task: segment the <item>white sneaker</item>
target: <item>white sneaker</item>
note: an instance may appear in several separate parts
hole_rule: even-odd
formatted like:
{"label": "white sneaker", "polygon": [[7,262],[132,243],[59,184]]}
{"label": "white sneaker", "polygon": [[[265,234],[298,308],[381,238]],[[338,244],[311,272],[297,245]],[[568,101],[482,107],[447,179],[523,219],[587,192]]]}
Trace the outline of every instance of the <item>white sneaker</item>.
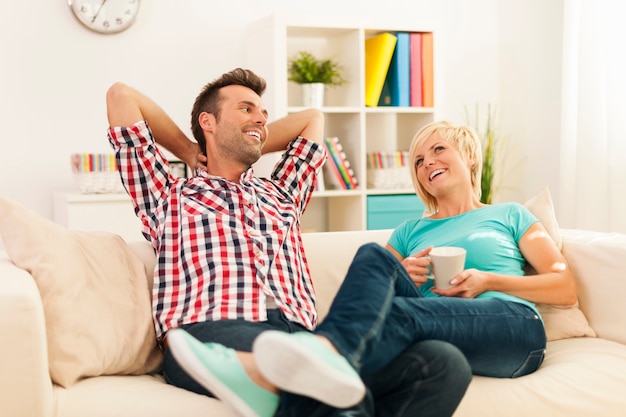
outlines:
{"label": "white sneaker", "polygon": [[279,331],[264,331],[255,340],[253,346],[254,357],[261,373],[273,384],[282,390],[312,398],[337,408],[347,408],[355,405],[362,401],[367,391],[359,375],[343,356],[332,351],[312,333],[304,332],[290,333]]}

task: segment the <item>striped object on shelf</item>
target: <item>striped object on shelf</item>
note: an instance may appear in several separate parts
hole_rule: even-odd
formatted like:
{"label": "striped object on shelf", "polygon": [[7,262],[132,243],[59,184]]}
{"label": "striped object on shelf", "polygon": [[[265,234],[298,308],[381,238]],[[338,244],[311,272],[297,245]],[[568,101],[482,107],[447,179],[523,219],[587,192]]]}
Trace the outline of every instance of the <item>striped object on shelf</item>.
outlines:
{"label": "striped object on shelf", "polygon": [[379,189],[398,189],[407,190],[413,188],[409,167],[410,165],[409,160],[408,151],[378,151],[368,153],[367,158],[367,178],[368,188]]}
{"label": "striped object on shelf", "polygon": [[124,193],[125,191],[121,182],[114,153],[75,153],[71,155],[71,164],[72,170],[77,180],[78,187],[81,193],[89,194],[94,193]]}

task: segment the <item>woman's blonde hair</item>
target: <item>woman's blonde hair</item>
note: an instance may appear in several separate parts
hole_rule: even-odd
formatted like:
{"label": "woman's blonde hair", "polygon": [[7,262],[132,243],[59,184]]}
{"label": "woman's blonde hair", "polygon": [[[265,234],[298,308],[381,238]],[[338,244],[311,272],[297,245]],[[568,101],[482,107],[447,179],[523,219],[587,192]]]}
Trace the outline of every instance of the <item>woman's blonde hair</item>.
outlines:
{"label": "woman's blonde hair", "polygon": [[426,140],[435,134],[454,146],[459,152],[464,161],[468,162],[473,161],[470,170],[471,182],[474,192],[479,200],[481,196],[481,176],[483,160],[482,153],[482,144],[477,134],[471,127],[463,126],[457,126],[447,121],[437,121],[426,125],[417,132],[411,142],[409,154],[409,161],[411,161],[411,176],[415,191],[430,212],[435,213],[439,210],[435,197],[428,193],[419,182],[417,176],[416,157],[418,151]]}

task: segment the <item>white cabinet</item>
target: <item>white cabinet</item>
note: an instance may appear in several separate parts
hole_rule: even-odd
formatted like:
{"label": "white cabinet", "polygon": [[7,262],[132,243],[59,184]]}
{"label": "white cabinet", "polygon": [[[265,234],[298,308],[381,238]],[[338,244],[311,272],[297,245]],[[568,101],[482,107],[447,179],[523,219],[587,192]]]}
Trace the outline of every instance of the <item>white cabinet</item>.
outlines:
{"label": "white cabinet", "polygon": [[[267,81],[268,87],[262,99],[270,112],[270,118],[275,119],[303,109],[300,86],[288,81],[287,68],[289,59],[301,51],[307,51],[319,58],[331,58],[337,60],[343,69],[343,77],[348,81],[344,85],[326,88],[325,104],[322,108],[326,119],[325,135],[339,137],[359,182],[358,190],[329,190],[315,192],[303,221],[303,230],[329,231],[352,230],[364,230],[367,226],[367,197],[373,195],[413,193],[413,189],[393,190],[372,189],[367,187],[367,153],[377,151],[408,150],[412,137],[420,127],[434,120],[434,108],[412,107],[365,107],[365,39],[383,32],[432,32],[426,28],[402,28],[366,23],[362,21],[348,22],[343,19],[309,16],[272,15],[249,26],[247,32],[247,66]],[[261,174],[274,159],[270,154],[259,163]]]}
{"label": "white cabinet", "polygon": [[125,194],[97,194],[63,193],[59,192],[54,194],[54,221],[73,230],[94,231],[105,231],[118,234],[128,242],[132,241],[145,240],[141,232],[141,222],[135,215],[130,197]]}

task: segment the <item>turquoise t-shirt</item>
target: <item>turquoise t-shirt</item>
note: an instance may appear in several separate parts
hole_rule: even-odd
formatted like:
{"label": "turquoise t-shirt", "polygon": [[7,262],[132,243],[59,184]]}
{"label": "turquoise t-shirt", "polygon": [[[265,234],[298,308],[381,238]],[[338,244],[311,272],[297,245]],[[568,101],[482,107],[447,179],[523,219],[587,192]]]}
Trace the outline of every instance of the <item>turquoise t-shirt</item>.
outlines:
{"label": "turquoise t-shirt", "polygon": [[[457,246],[467,250],[465,269],[473,268],[484,271],[513,276],[523,276],[526,262],[519,249],[518,242],[531,225],[539,220],[528,209],[517,203],[502,203],[488,206],[463,213],[459,215],[443,219],[420,218],[408,220],[399,225],[393,232],[388,243],[405,258],[429,246]],[[481,294],[476,298],[497,298],[526,304],[537,311],[534,303],[505,293],[490,291]],[[438,297],[439,295],[432,293],[433,280],[429,280],[418,289],[425,297]]]}

